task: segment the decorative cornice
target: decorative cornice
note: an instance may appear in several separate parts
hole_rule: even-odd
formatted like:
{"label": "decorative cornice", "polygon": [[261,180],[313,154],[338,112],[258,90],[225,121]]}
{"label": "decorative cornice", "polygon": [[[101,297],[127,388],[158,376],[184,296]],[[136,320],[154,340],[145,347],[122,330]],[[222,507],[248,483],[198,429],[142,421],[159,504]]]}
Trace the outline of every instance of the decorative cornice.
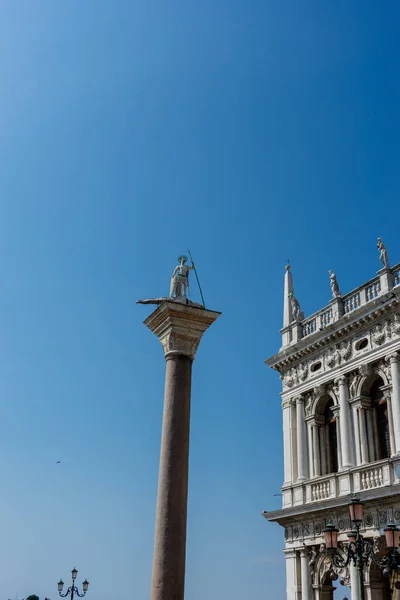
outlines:
{"label": "decorative cornice", "polygon": [[[334,342],[338,343],[350,335],[375,326],[379,325],[378,321],[388,315],[393,315],[393,322],[391,326],[390,334],[400,335],[400,317],[397,313],[400,303],[400,299],[397,295],[393,297],[395,290],[391,290],[390,294],[387,294],[387,303],[378,306],[374,306],[374,310],[366,314],[360,315],[358,310],[354,312],[357,314],[349,313],[333,324],[339,328],[327,335],[326,331],[318,332],[309,336],[290,346],[282,349],[275,355],[264,362],[277,371],[283,371],[291,365],[306,358],[315,353],[330,346]],[[378,332],[371,332],[376,336],[379,343],[379,336]],[[346,351],[343,347],[342,352],[346,355]],[[384,297],[380,300],[384,303]]]}

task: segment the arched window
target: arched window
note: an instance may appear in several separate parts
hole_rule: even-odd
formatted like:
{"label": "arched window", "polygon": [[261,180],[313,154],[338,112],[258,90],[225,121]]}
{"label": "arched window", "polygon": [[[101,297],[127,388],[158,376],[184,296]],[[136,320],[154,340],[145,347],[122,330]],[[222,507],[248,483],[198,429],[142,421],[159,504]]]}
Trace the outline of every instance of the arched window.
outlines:
{"label": "arched window", "polygon": [[325,433],[326,444],[325,445],[325,474],[334,473],[338,472],[338,449],[337,426],[336,416],[333,411],[334,404],[331,398],[327,403],[324,411]]}
{"label": "arched window", "polygon": [[373,416],[373,430],[375,441],[376,460],[388,458],[390,457],[390,441],[388,415],[388,408],[382,387],[384,384],[383,380],[379,377],[374,383],[371,388],[370,393]]}

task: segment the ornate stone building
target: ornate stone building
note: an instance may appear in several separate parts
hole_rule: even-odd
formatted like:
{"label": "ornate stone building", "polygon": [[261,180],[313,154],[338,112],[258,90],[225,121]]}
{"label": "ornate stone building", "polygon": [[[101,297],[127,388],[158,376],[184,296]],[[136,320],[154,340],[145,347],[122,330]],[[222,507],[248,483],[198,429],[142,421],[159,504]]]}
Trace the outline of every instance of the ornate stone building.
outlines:
{"label": "ornate stone building", "polygon": [[[284,301],[284,325],[282,331],[282,347],[276,355],[265,362],[280,373],[283,388],[282,393],[284,452],[284,482],[282,488],[283,509],[263,513],[267,520],[279,523],[285,530],[285,544],[287,591],[287,600],[333,600],[333,582],[339,578],[344,584],[356,586],[355,568],[337,571],[325,551],[322,531],[330,518],[338,528],[340,544],[345,547],[351,526],[347,504],[355,495],[365,502],[362,535],[374,541],[378,558],[385,550],[383,529],[390,520],[400,526],[400,263],[390,269],[386,252],[383,257],[384,266],[373,279],[342,297],[335,275],[331,272],[332,299],[329,305],[306,319],[295,296],[290,266],[286,266]],[[389,579],[383,578],[379,569],[371,566],[365,570],[365,587],[367,600],[384,600],[396,597],[396,573]]]}

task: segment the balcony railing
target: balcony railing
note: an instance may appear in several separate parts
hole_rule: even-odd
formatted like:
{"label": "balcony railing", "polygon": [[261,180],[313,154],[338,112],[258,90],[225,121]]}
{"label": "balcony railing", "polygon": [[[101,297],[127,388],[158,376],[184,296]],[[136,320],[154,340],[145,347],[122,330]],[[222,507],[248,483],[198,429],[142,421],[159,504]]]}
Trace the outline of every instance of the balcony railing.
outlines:
{"label": "balcony railing", "polygon": [[[303,320],[302,325],[302,338],[306,337],[330,325],[334,322],[339,320],[342,316],[353,312],[354,311],[379,297],[382,293],[382,285],[380,277],[377,276],[359,288],[342,297],[334,300],[332,306],[328,306],[323,308],[319,311]],[[400,286],[400,263],[391,269],[392,274],[391,278],[393,287]]]}
{"label": "balcony railing", "polygon": [[355,467],[351,469],[315,478],[304,482],[294,483],[290,487],[283,487],[283,507],[285,508],[322,501],[368,490],[389,486],[398,481],[395,471],[393,463],[391,459],[387,459],[361,466]]}

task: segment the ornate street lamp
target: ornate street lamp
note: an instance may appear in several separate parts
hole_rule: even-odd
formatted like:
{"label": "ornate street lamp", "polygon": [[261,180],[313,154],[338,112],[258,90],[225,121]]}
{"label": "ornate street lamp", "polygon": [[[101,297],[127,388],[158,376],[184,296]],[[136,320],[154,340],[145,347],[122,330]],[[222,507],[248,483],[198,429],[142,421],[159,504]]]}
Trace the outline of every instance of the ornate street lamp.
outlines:
{"label": "ornate street lamp", "polygon": [[338,535],[339,531],[330,520],[323,532],[327,551],[331,558],[333,563],[337,568],[342,569],[346,567],[352,562],[357,569],[360,592],[360,600],[365,600],[364,580],[363,575],[364,566],[374,562],[382,571],[384,577],[390,577],[393,569],[400,565],[400,556],[398,552],[400,531],[398,527],[390,522],[384,530],[388,552],[386,556],[380,561],[376,558],[373,543],[363,538],[360,534],[360,527],[363,520],[363,503],[358,499],[353,499],[349,505],[350,515],[353,527],[352,531],[348,535],[349,543],[346,549],[343,550],[344,556],[337,552],[338,544]]}
{"label": "ornate street lamp", "polygon": [[83,593],[80,593],[78,588],[75,584],[75,579],[76,581],[78,571],[74,568],[71,573],[72,577],[72,584],[63,595],[62,591],[64,584],[61,578],[58,584],[58,590],[60,597],[64,598],[70,595],[72,600],[73,600],[75,594],[79,597],[84,597],[88,589],[89,583],[86,579],[83,581],[82,586]]}

